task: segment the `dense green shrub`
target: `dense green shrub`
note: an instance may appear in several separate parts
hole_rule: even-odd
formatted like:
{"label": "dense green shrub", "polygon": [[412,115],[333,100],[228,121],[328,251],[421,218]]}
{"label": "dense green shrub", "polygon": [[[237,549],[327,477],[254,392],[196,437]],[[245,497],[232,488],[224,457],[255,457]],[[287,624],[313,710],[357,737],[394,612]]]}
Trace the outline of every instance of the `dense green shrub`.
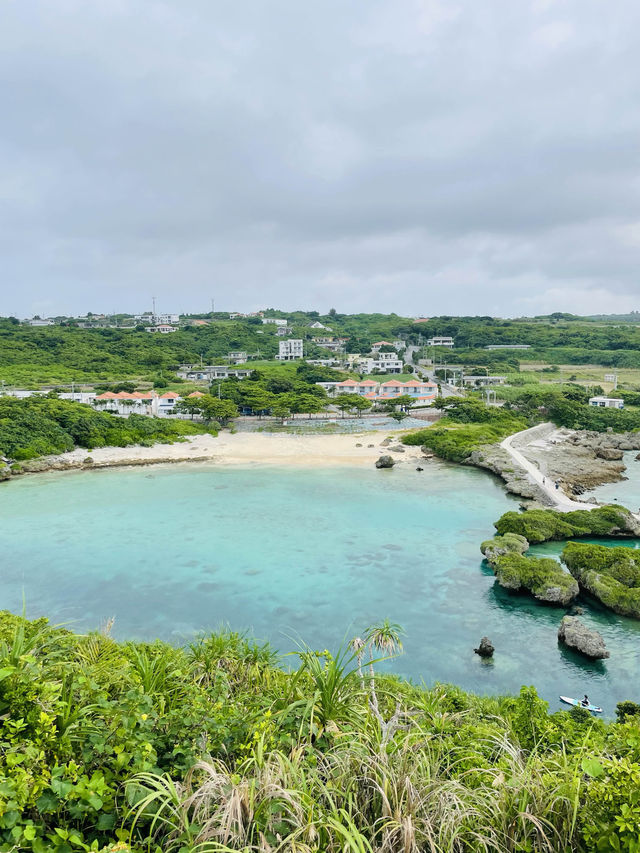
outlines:
{"label": "dense green shrub", "polygon": [[559,540],[587,536],[608,536],[620,534],[636,535],[637,525],[630,512],[625,507],[608,505],[590,510],[579,510],[563,513],[552,510],[534,509],[521,512],[511,511],[504,514],[494,525],[499,535],[514,533],[524,536],[530,543],[535,544],[551,540]]}
{"label": "dense green shrub", "polygon": [[[451,686],[418,687],[390,676],[375,676],[377,706],[369,702],[370,682],[361,682],[356,651],[345,649],[335,656],[302,648],[299,669],[288,673],[276,667],[273,652],[230,632],[200,638],[184,650],[161,643],[117,643],[105,632],[82,636],[3,613],[0,621],[0,850],[39,853],[109,850],[196,853],[250,850],[303,850],[307,853],[340,853],[373,850],[428,850],[437,853],[472,850],[563,851],[587,852],[617,831],[626,844],[636,826],[624,803],[636,808],[639,766],[630,742],[640,742],[640,724],[632,719],[619,726],[571,712],[550,713],[533,687],[524,687],[516,697],[478,697]],[[364,638],[388,636],[373,631]]]}
{"label": "dense green shrub", "polygon": [[555,560],[550,558],[537,558],[524,556],[516,553],[511,553],[496,557],[491,563],[500,585],[508,589],[517,590],[527,590],[537,599],[547,602],[565,606],[573,600],[578,594],[578,585],[572,576],[563,570],[559,563]]}
{"label": "dense green shrub", "polygon": [[583,588],[596,597],[605,605],[618,613],[640,619],[640,555],[638,551],[628,548],[612,548],[596,545],[576,543],[568,543],[562,553],[562,558],[571,573],[578,581]]}
{"label": "dense green shrub", "polygon": [[527,422],[504,409],[489,407],[478,401],[468,399],[451,401],[447,399],[441,403],[446,413],[445,417],[429,428],[414,431],[402,437],[402,442],[407,445],[422,445],[430,449],[440,457],[451,461],[462,462],[482,446],[498,442],[506,437],[527,427]]}
{"label": "dense green shrub", "polygon": [[0,397],[0,454],[16,460],[28,460],[44,454],[57,454],[72,450],[76,445],[90,449],[105,446],[125,446],[137,443],[151,445],[157,442],[168,443],[181,440],[186,436],[211,431],[208,427],[182,420],[170,420],[133,414],[125,419],[110,413],[96,411],[90,406],[67,400],[35,396],[24,399],[9,397]]}

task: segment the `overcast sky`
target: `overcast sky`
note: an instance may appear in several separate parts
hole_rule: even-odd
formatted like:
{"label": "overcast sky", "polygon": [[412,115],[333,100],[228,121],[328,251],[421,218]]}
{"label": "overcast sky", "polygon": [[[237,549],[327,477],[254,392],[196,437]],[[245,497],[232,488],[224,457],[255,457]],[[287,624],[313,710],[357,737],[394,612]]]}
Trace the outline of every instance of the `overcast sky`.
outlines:
{"label": "overcast sky", "polygon": [[640,2],[633,0],[163,0],[0,0],[0,259],[0,314],[20,315],[144,310],[154,294],[161,311],[189,311],[241,310],[267,306],[345,311],[393,311],[406,314],[487,314],[513,316],[561,310],[586,313],[640,310]]}

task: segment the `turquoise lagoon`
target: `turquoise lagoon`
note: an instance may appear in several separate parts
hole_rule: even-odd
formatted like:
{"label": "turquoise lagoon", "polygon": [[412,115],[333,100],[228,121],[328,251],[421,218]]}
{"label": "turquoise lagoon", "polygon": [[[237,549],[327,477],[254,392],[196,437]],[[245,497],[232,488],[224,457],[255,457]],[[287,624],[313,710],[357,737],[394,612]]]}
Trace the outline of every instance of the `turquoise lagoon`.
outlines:
{"label": "turquoise lagoon", "polygon": [[[418,682],[450,681],[470,690],[487,693],[517,692],[522,684],[532,684],[556,708],[558,694],[581,695],[586,691],[611,714],[620,699],[640,700],[639,624],[588,604],[584,620],[601,631],[612,654],[610,661],[589,663],[557,645],[556,631],[564,611],[500,589],[480,556],[479,543],[493,534],[493,523],[505,510],[518,508],[495,478],[479,470],[431,461],[420,474],[410,464],[387,471],[357,468],[236,468],[194,464],[42,475],[17,479],[0,486],[0,552],[3,556],[0,607],[20,612],[24,593],[29,617],[44,615],[77,631],[96,628],[112,615],[116,618],[114,634],[121,638],[162,638],[178,644],[223,624],[245,631],[285,652],[295,650],[296,640],[332,650],[374,621],[387,617],[405,627],[405,654],[389,664],[393,670]],[[484,634],[497,646],[493,663],[485,663],[472,651]]]}

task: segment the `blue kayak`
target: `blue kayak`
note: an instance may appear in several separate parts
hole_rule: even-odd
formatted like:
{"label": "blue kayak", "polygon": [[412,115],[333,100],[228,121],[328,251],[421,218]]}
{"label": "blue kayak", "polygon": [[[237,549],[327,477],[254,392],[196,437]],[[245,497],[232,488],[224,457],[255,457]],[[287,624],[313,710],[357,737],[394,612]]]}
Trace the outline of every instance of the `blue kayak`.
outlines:
{"label": "blue kayak", "polygon": [[584,708],[589,711],[595,713],[602,713],[603,709],[590,704],[587,705],[583,704],[582,700],[575,699],[570,697],[560,696],[560,700],[566,704],[570,705]]}

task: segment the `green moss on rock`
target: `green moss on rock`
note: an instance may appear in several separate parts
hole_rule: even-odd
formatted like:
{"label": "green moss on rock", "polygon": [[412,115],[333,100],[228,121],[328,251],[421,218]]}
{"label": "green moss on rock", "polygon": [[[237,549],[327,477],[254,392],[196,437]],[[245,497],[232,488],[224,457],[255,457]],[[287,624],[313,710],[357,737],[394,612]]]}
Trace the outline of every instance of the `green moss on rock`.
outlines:
{"label": "green moss on rock", "polygon": [[507,533],[502,536],[497,536],[492,539],[482,542],[481,547],[481,552],[490,564],[493,564],[498,557],[511,553],[522,554],[527,551],[529,547],[529,543],[525,537],[514,533]]}
{"label": "green moss on rock", "polygon": [[578,582],[580,586],[616,613],[640,619],[640,552],[627,548],[612,548],[590,544],[568,543],[562,553],[562,558],[572,575]]}
{"label": "green moss on rock", "polygon": [[504,514],[494,525],[499,535],[503,536],[507,533],[514,533],[525,537],[530,543],[535,544],[550,540],[558,540],[584,536],[640,535],[640,525],[629,510],[623,507],[607,505],[589,510],[580,510],[564,513],[551,510],[535,509],[522,512],[511,511]]}
{"label": "green moss on rock", "polygon": [[505,588],[516,591],[527,590],[537,599],[544,602],[566,606],[575,599],[579,591],[578,583],[571,575],[564,571],[559,563],[555,559],[526,557],[515,553],[510,553],[496,558],[491,564],[499,584]]}

